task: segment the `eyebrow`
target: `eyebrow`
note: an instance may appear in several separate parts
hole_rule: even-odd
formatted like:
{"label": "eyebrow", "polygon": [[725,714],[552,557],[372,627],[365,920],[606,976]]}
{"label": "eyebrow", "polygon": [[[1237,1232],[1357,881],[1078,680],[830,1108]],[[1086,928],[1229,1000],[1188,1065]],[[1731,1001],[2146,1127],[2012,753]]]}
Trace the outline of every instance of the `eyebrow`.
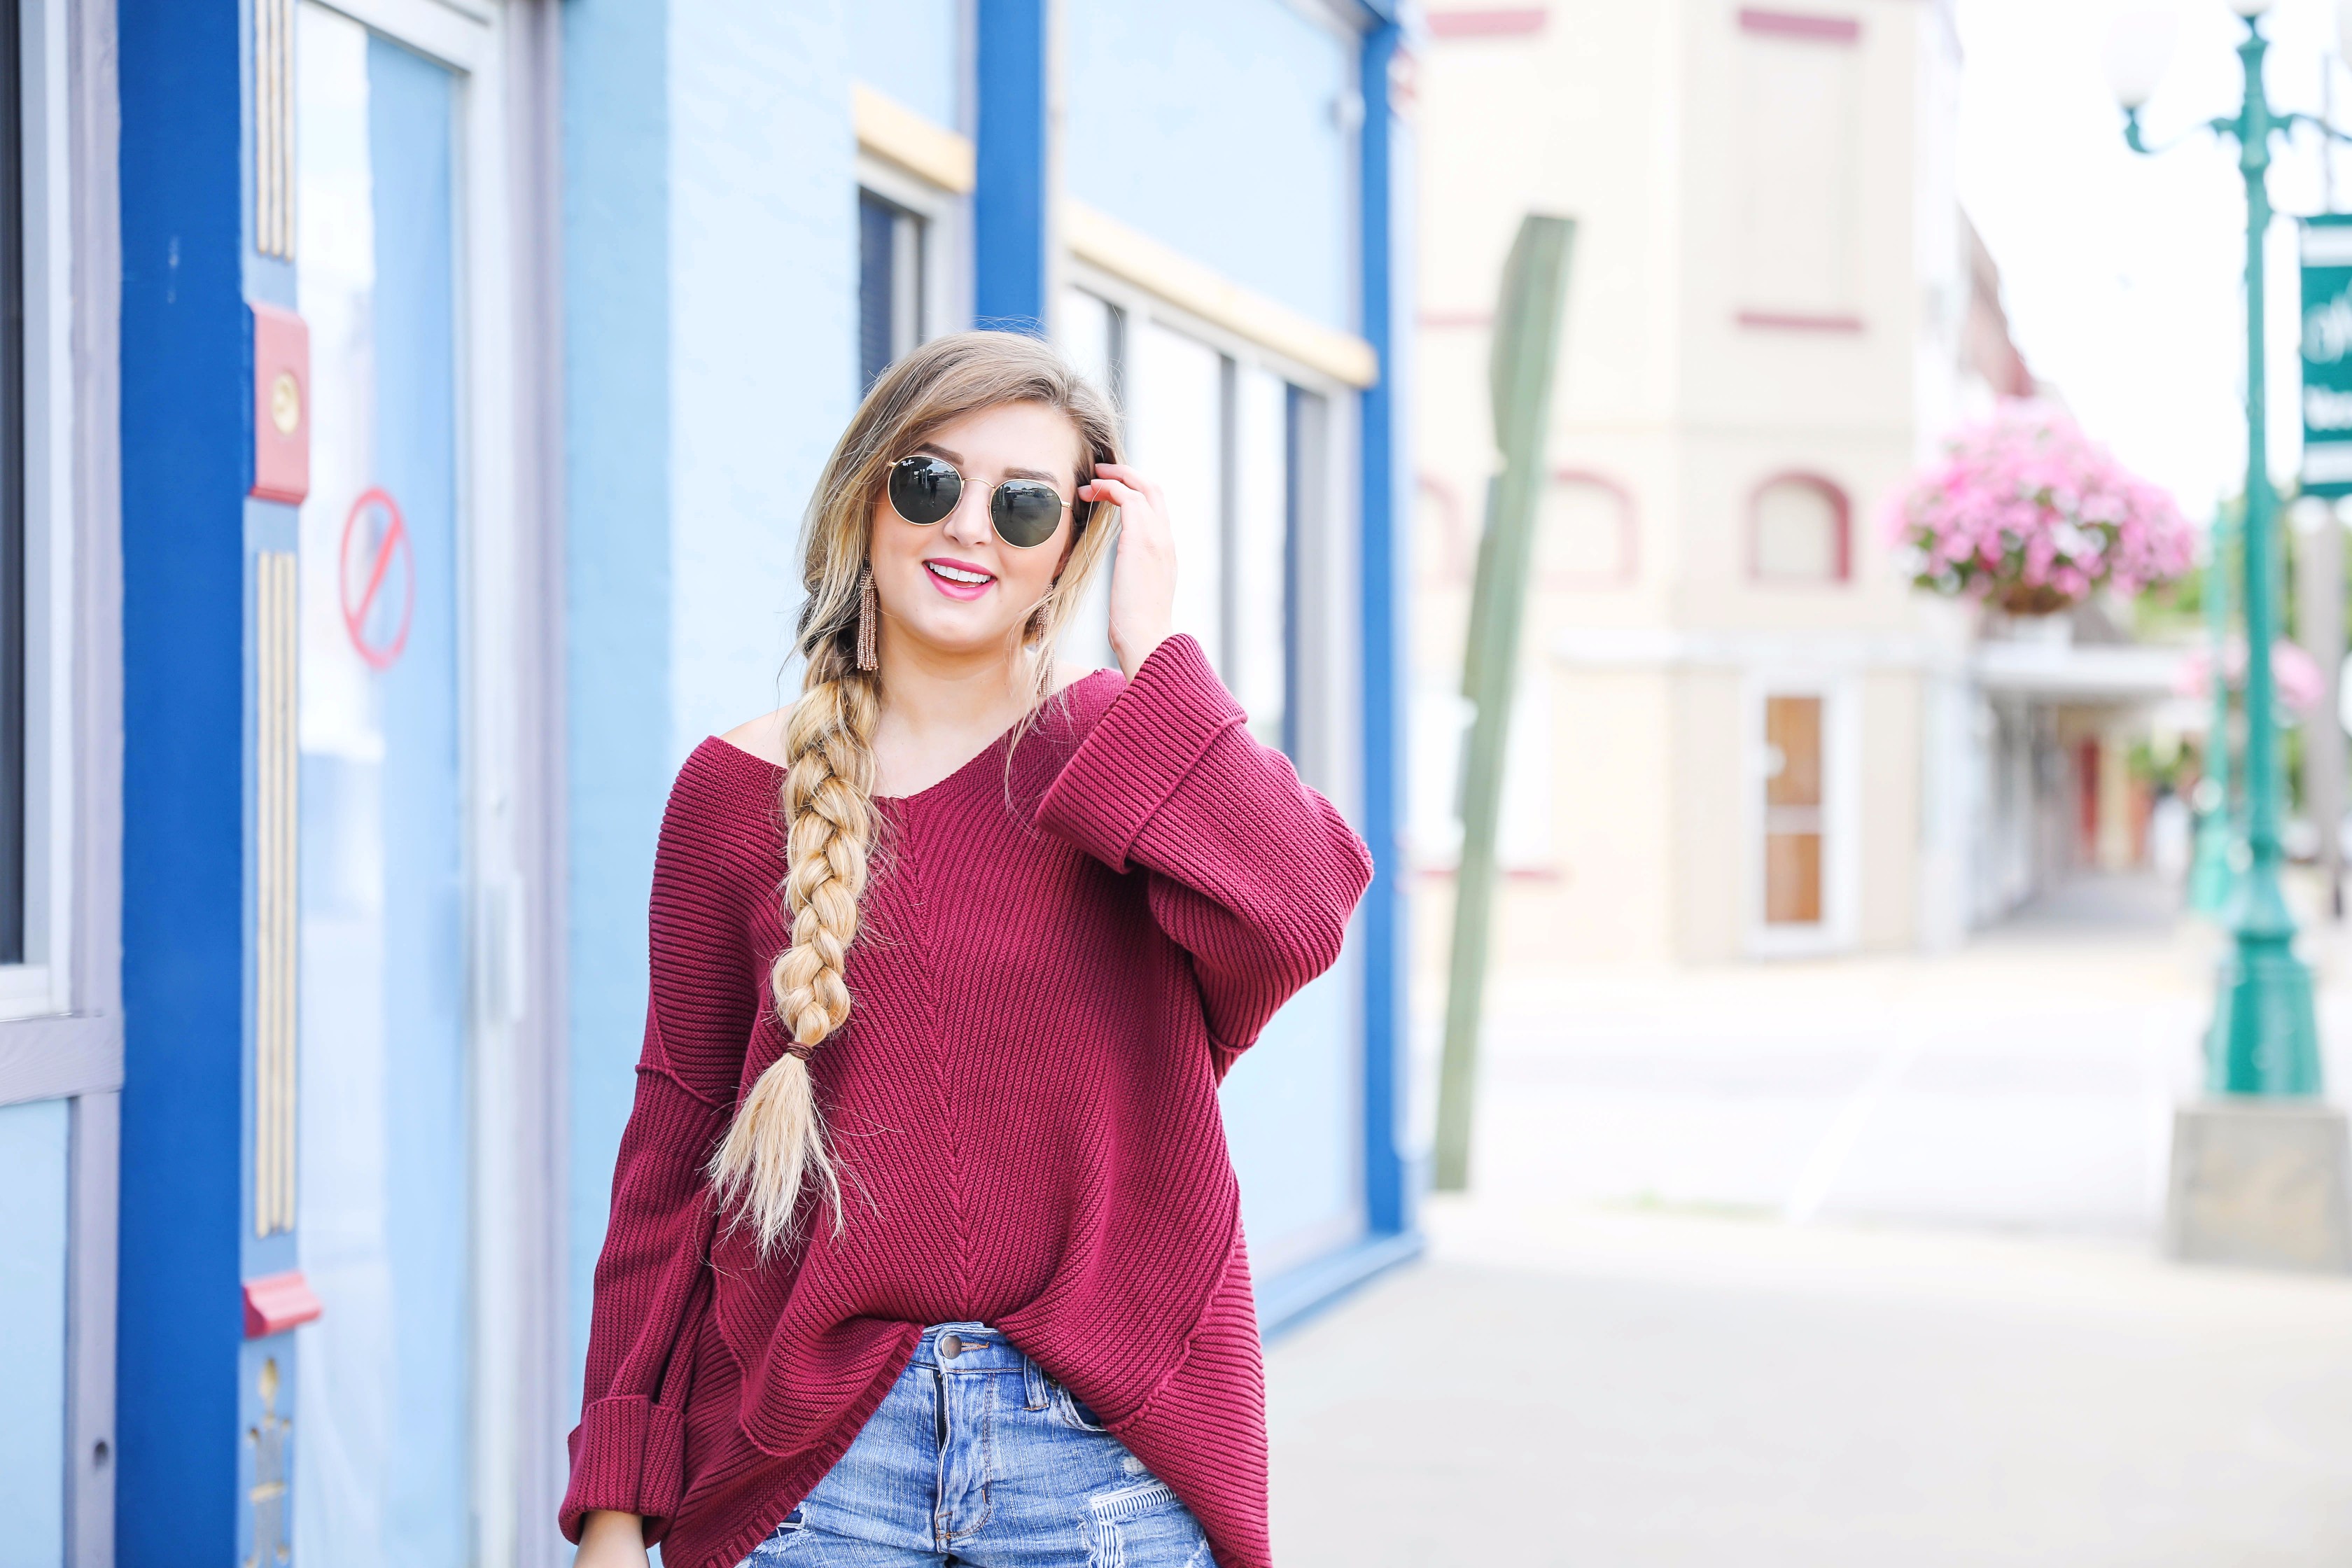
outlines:
{"label": "eyebrow", "polygon": [[[1003,478],[1034,479],[1052,484],[1074,482],[1056,473],[1025,468],[1010,468],[1003,471]],[[961,455],[934,442],[926,441],[918,444],[914,451],[939,457],[961,468],[966,461]]]}

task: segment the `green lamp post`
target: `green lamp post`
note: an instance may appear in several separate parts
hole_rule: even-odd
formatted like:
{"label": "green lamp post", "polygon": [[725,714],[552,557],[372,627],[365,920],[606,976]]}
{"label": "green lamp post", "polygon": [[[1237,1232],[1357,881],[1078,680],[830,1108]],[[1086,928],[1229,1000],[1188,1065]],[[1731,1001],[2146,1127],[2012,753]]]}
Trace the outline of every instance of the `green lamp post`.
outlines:
{"label": "green lamp post", "polygon": [[2210,530],[2210,558],[2204,574],[2203,595],[2209,638],[2210,718],[2201,779],[2196,791],[2197,826],[2188,894],[2189,907],[2210,919],[2224,913],[2237,875],[2232,862],[2241,844],[2231,795],[2230,724],[2232,704],[2224,668],[2233,596],[2229,580],[2229,558],[2235,531],[2226,513],[2218,509]]}
{"label": "green lamp post", "polygon": [[[2237,143],[2246,195],[2247,458],[2242,542],[2242,602],[2248,654],[2244,698],[2246,736],[2242,762],[2247,858],[2223,915],[2232,942],[2222,964],[2207,1053],[2209,1091],[2225,1095],[2315,1096],[2321,1088],[2311,976],[2292,948],[2296,929],[2281,888],[2279,752],[2271,652],[2278,622],[2275,574],[2279,507],[2267,471],[2264,370],[2264,240],[2272,215],[2265,184],[2273,139],[2305,125],[2330,134],[2325,123],[2305,114],[2276,112],[2266,100],[2262,67],[2268,45],[2259,23],[2271,0],[2229,0],[2247,28],[2238,50],[2244,72],[2244,97],[2238,115],[2210,121],[2207,129]],[[2138,115],[2161,69],[2170,39],[2152,26],[2143,34],[2119,36],[2108,59],[2116,94],[2126,112],[2126,139],[2135,153],[2152,153],[2142,137]]]}

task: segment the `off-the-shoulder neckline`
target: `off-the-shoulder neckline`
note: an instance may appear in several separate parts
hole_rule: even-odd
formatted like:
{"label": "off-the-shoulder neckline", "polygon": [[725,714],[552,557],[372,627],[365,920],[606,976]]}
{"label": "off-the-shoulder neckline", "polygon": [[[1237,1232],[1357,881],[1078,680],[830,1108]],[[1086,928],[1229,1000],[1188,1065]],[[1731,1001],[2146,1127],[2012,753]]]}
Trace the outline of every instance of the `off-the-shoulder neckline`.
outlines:
{"label": "off-the-shoulder neckline", "polygon": [[[1018,722],[1001,732],[947,775],[921,790],[905,796],[876,796],[876,800],[901,805],[918,801],[943,790],[972,772],[980,763],[1001,752],[1010,736],[1022,726]],[[763,770],[771,778],[784,772],[781,764],[757,754],[719,735],[708,736],[702,749],[707,750],[715,745],[721,752],[747,765]],[[1119,672],[1104,668],[1070,682],[1046,700],[1049,705],[1108,677],[1116,677]]]}

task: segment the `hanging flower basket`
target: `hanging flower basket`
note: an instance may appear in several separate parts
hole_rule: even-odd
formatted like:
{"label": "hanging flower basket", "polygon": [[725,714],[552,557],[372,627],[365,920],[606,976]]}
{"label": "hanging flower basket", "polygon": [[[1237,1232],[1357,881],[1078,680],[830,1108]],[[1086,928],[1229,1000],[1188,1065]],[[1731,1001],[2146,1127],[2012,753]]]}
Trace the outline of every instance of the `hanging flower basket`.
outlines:
{"label": "hanging flower basket", "polygon": [[2011,616],[2021,617],[2037,617],[2049,616],[2069,607],[2074,601],[2066,593],[2052,584],[2032,584],[2013,582],[2001,591],[1997,600],[1998,607]]}
{"label": "hanging flower basket", "polygon": [[1887,521],[1915,586],[1948,596],[1987,600],[2014,617],[2047,616],[2067,609],[2097,589],[2108,586],[2127,594],[2171,581],[2187,572],[2194,561],[2194,533],[2168,494],[2124,468],[2061,410],[2040,403],[2017,401],[1951,438],[1946,459],[1921,471],[1890,506]]}

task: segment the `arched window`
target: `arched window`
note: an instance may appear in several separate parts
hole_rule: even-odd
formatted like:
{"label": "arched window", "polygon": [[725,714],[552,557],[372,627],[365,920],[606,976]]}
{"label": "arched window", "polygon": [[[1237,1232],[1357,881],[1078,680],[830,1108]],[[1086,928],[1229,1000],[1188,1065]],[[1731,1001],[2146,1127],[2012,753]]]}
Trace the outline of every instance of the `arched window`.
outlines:
{"label": "arched window", "polygon": [[1828,479],[1811,474],[1794,473],[1777,476],[1759,487],[1750,500],[1749,568],[1752,578],[1767,584],[1841,583],[1849,576],[1851,506],[1845,491]]}
{"label": "arched window", "polygon": [[1445,480],[1425,471],[1417,477],[1412,558],[1416,581],[1427,586],[1468,584],[1474,574],[1476,545],[1475,522],[1467,517],[1459,492]]}
{"label": "arched window", "polygon": [[1535,580],[1546,587],[1600,587],[1632,583],[1637,566],[1637,542],[1633,499],[1623,487],[1600,474],[1562,469],[1551,475],[1539,499],[1534,550]]}

